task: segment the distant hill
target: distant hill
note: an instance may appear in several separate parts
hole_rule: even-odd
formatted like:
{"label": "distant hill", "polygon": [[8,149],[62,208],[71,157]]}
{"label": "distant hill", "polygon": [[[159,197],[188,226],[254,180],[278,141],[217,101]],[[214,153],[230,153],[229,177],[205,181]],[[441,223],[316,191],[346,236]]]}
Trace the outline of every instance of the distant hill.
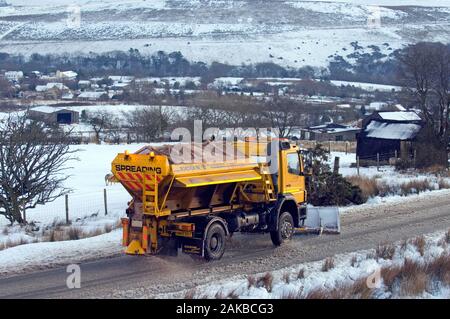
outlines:
{"label": "distant hill", "polygon": [[[412,42],[425,41],[435,41],[450,42],[450,1],[384,0],[319,1],[271,0],[104,0],[100,1],[80,0],[9,0],[12,6],[0,7],[0,51],[28,55],[32,53],[101,52],[134,48],[143,53],[152,53],[162,50],[167,52],[178,51],[191,60],[208,62],[217,61],[238,65],[243,63],[272,62],[285,66],[299,67],[305,65],[324,66],[338,55],[347,58],[355,50],[351,43],[358,42],[358,55],[373,51],[374,46],[379,48],[381,56],[388,56],[392,51]],[[371,6],[375,2],[384,6]],[[416,6],[423,3],[429,6]]]}

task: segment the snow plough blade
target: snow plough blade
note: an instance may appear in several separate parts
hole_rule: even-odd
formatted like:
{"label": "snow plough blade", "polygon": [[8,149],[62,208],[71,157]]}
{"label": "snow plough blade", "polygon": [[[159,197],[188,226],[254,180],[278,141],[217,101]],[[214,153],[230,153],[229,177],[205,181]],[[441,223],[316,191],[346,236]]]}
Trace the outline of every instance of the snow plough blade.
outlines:
{"label": "snow plough blade", "polygon": [[306,233],[310,232],[322,234],[323,233],[340,234],[340,217],[339,208],[330,206],[331,207],[307,207],[307,218],[304,220],[303,227],[296,229],[299,233]]}

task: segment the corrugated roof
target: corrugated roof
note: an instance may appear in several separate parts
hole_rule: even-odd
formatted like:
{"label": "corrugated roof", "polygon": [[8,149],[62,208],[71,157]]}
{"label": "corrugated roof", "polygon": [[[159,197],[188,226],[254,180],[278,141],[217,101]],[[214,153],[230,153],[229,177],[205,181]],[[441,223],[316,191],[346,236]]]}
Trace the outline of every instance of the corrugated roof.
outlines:
{"label": "corrugated roof", "polygon": [[417,113],[410,111],[400,111],[396,112],[380,112],[378,113],[381,118],[385,120],[394,121],[420,121],[421,119]]}
{"label": "corrugated roof", "polygon": [[365,130],[366,136],[370,138],[388,139],[397,140],[408,140],[414,138],[421,129],[421,125],[417,124],[409,123],[387,123],[375,121],[371,121]]}
{"label": "corrugated roof", "polygon": [[38,106],[40,107],[35,107],[29,110],[40,112],[43,113],[53,113],[61,110],[60,108],[47,106]]}

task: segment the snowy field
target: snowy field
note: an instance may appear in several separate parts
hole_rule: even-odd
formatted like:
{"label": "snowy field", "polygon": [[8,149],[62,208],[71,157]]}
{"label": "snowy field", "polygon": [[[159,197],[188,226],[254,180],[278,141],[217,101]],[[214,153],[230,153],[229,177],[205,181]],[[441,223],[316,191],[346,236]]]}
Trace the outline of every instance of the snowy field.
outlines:
{"label": "snowy field", "polygon": [[398,86],[386,85],[359,82],[343,81],[332,80],[330,83],[336,86],[351,86],[365,90],[370,92],[377,91],[388,92],[397,91],[401,91],[402,87]]}

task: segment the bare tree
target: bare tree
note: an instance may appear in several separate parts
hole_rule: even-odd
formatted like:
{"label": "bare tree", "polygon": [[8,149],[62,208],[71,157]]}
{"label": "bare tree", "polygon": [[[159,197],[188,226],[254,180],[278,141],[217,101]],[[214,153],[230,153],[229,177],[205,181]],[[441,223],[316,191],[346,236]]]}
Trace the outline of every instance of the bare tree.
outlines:
{"label": "bare tree", "polygon": [[263,115],[272,128],[277,129],[280,137],[286,137],[290,135],[292,130],[297,123],[297,117],[295,113],[291,102],[287,100],[277,99],[276,101],[272,101],[266,104],[264,108]]}
{"label": "bare tree", "polygon": [[147,106],[145,107],[141,107],[129,112],[124,113],[127,124],[130,130],[136,134],[138,141],[142,139],[146,141],[150,141],[162,136],[167,129],[173,117],[173,111],[166,107],[158,106]]}
{"label": "bare tree", "polygon": [[15,92],[15,90],[13,86],[7,80],[3,79],[0,78],[0,97],[8,98],[12,98],[14,96]]}
{"label": "bare tree", "polygon": [[[438,164],[448,166],[447,148],[450,142],[449,138],[450,134],[449,130],[450,88],[449,82],[450,76],[450,47],[441,43],[431,43],[423,42],[409,46],[403,50],[399,57],[402,64],[400,74],[411,96],[415,99],[423,114],[426,124],[426,139],[425,143],[429,149],[425,152],[421,152],[423,155],[423,162],[419,159],[419,166]],[[435,156],[429,157],[430,151]]]}
{"label": "bare tree", "polygon": [[0,122],[0,214],[6,217],[12,225],[15,222],[24,224],[23,211],[54,200],[70,191],[63,183],[70,177],[66,173],[68,162],[75,159],[76,150],[69,147],[69,134],[54,128],[48,128],[42,123],[28,120],[26,115],[14,114]]}
{"label": "bare tree", "polygon": [[100,144],[100,134],[112,126],[113,126],[114,119],[114,115],[110,112],[105,110],[98,110],[100,111],[89,112],[88,111],[86,115],[87,117],[87,121],[91,126],[95,133],[96,137],[96,142]]}

